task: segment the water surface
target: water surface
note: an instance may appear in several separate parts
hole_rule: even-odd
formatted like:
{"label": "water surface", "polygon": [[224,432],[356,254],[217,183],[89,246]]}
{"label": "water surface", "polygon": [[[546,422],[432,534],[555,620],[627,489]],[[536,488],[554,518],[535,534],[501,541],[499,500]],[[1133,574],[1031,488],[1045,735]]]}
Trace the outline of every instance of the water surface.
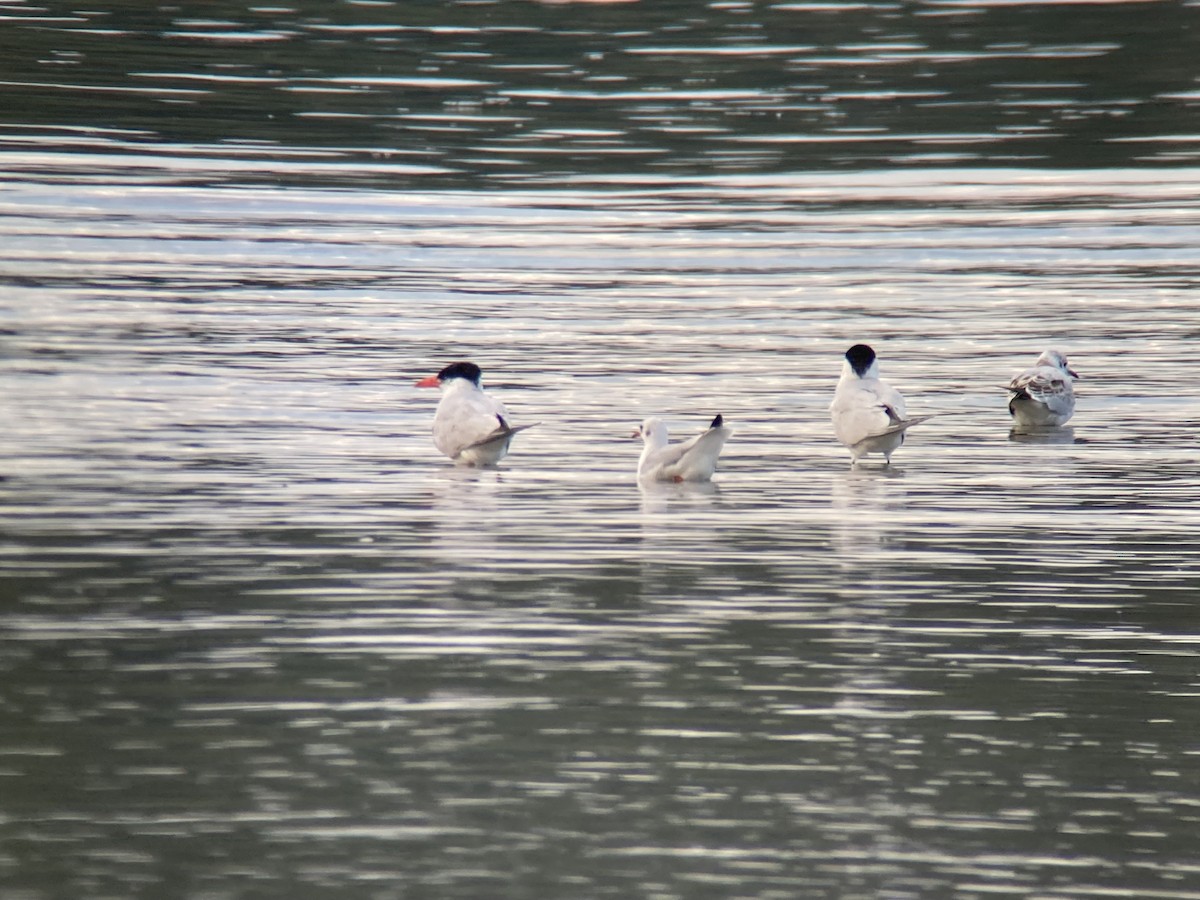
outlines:
{"label": "water surface", "polygon": [[[1200,498],[1195,290],[1200,246],[1190,22],[1188,5],[498,4],[309,4],[241,10],[215,3],[202,18],[119,3],[108,13],[16,6],[0,31],[10,108],[0,138],[0,683],[0,880],[5,898],[186,896],[931,898],[1200,898],[1194,847],[1200,797],[1196,741]],[[517,423],[537,421],[497,470],[459,470],[437,455],[428,436],[437,396],[412,384],[457,358],[475,359]],[[865,339],[917,414],[934,413],[885,467],[851,467],[826,418],[842,352]],[[734,430],[713,485],[638,489],[633,425],[655,413],[686,437],[721,412]],[[1010,435],[1003,384],[1052,345],[1083,375],[1071,427],[1031,439]]]}
{"label": "water surface", "polygon": [[0,81],[9,107],[0,126],[0,146],[122,157],[121,164],[161,179],[182,155],[208,158],[207,166],[186,165],[188,178],[458,186],[654,173],[697,175],[952,165],[1086,167],[1196,165],[1200,107],[1194,62],[1200,52],[1200,7],[1190,2],[815,2],[538,3],[465,0],[423,4],[308,0],[268,7],[210,0],[202,11],[121,1],[88,11],[56,2],[0,9]]}

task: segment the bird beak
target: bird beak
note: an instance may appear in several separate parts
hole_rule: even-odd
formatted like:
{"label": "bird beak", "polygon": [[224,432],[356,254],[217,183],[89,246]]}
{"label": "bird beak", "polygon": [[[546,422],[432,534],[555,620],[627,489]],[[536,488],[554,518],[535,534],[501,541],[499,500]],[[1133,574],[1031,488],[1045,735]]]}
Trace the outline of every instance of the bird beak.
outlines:
{"label": "bird beak", "polygon": [[441,385],[437,375],[432,375],[416,382],[414,386],[421,388],[427,388],[438,387]]}
{"label": "bird beak", "polygon": [[1081,378],[1073,369],[1067,367],[1066,372],[1073,378],[1077,380]]}
{"label": "bird beak", "polygon": [[633,430],[629,436],[631,438],[642,438],[642,431],[640,425]]}

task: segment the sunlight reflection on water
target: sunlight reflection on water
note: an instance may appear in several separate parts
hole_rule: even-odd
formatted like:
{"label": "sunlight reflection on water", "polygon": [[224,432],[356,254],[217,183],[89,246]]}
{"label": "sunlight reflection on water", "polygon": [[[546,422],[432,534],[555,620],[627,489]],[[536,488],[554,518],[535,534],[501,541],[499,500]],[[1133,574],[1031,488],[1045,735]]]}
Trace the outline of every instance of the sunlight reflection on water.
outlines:
{"label": "sunlight reflection on water", "polygon": [[[497,890],[524,853],[530,895],[683,894],[699,885],[806,896],[921,896],[999,888],[1013,896],[1078,896],[1095,889],[1184,898],[1191,849],[1190,700],[1195,693],[1198,492],[1191,424],[1200,410],[1191,281],[1199,248],[1193,174],[945,172],[634,184],[620,190],[457,195],[154,186],[142,191],[10,181],[2,203],[3,265],[20,272],[1,325],[8,429],[0,436],[9,640],[0,651],[14,727],[0,746],[8,822],[21,830],[0,871],[51,873],[22,882],[120,890],[156,869],[197,871],[164,838],[201,838],[212,853],[202,880],[295,872],[329,887],[393,878],[459,897]],[[458,357],[474,357],[517,421],[539,420],[498,470],[459,470],[437,456],[428,433],[436,400],[410,383]],[[869,338],[913,411],[941,413],[913,431],[891,467],[852,468],[831,435],[827,407],[845,346]],[[637,487],[631,425],[656,412],[682,430],[721,411],[734,431],[713,484]],[[1003,384],[1051,342],[1085,372],[1071,429],[1032,440],[1010,435]]]}

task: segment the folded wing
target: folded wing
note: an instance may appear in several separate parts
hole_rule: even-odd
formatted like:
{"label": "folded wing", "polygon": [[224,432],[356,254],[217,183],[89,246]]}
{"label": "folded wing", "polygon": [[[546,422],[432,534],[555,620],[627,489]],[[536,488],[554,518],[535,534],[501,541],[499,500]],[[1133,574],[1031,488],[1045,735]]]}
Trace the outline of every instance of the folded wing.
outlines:
{"label": "folded wing", "polygon": [[509,426],[503,417],[498,416],[499,425],[487,435],[463,447],[459,452],[464,452],[468,450],[485,447],[498,442],[510,440],[512,436],[522,431],[542,423],[536,422],[514,427]]}
{"label": "folded wing", "polygon": [[659,480],[692,481],[701,481],[710,479],[715,471],[720,453],[732,430],[723,424],[723,417],[718,415],[713,421],[709,429],[686,441],[656,450],[647,459],[643,472]]}
{"label": "folded wing", "polygon": [[919,424],[933,417],[932,414],[903,419],[892,416],[890,424],[877,431],[867,433],[857,440],[847,445],[852,449],[869,443],[885,436],[902,433],[912,426]]}
{"label": "folded wing", "polygon": [[1040,366],[1022,373],[1012,380],[1008,388],[1016,398],[1027,397],[1056,411],[1066,411],[1073,403],[1074,392],[1070,378],[1058,369],[1050,366]]}

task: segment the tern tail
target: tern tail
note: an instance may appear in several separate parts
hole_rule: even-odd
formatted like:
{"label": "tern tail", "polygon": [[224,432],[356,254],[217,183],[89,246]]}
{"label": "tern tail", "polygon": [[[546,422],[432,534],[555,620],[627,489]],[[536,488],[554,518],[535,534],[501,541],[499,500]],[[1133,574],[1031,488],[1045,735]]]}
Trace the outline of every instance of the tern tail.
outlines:
{"label": "tern tail", "polygon": [[499,419],[503,424],[490,434],[483,438],[470,444],[460,452],[485,446],[501,440],[507,440],[517,433],[540,424],[541,422],[532,423],[515,427],[510,427],[503,419]]}

